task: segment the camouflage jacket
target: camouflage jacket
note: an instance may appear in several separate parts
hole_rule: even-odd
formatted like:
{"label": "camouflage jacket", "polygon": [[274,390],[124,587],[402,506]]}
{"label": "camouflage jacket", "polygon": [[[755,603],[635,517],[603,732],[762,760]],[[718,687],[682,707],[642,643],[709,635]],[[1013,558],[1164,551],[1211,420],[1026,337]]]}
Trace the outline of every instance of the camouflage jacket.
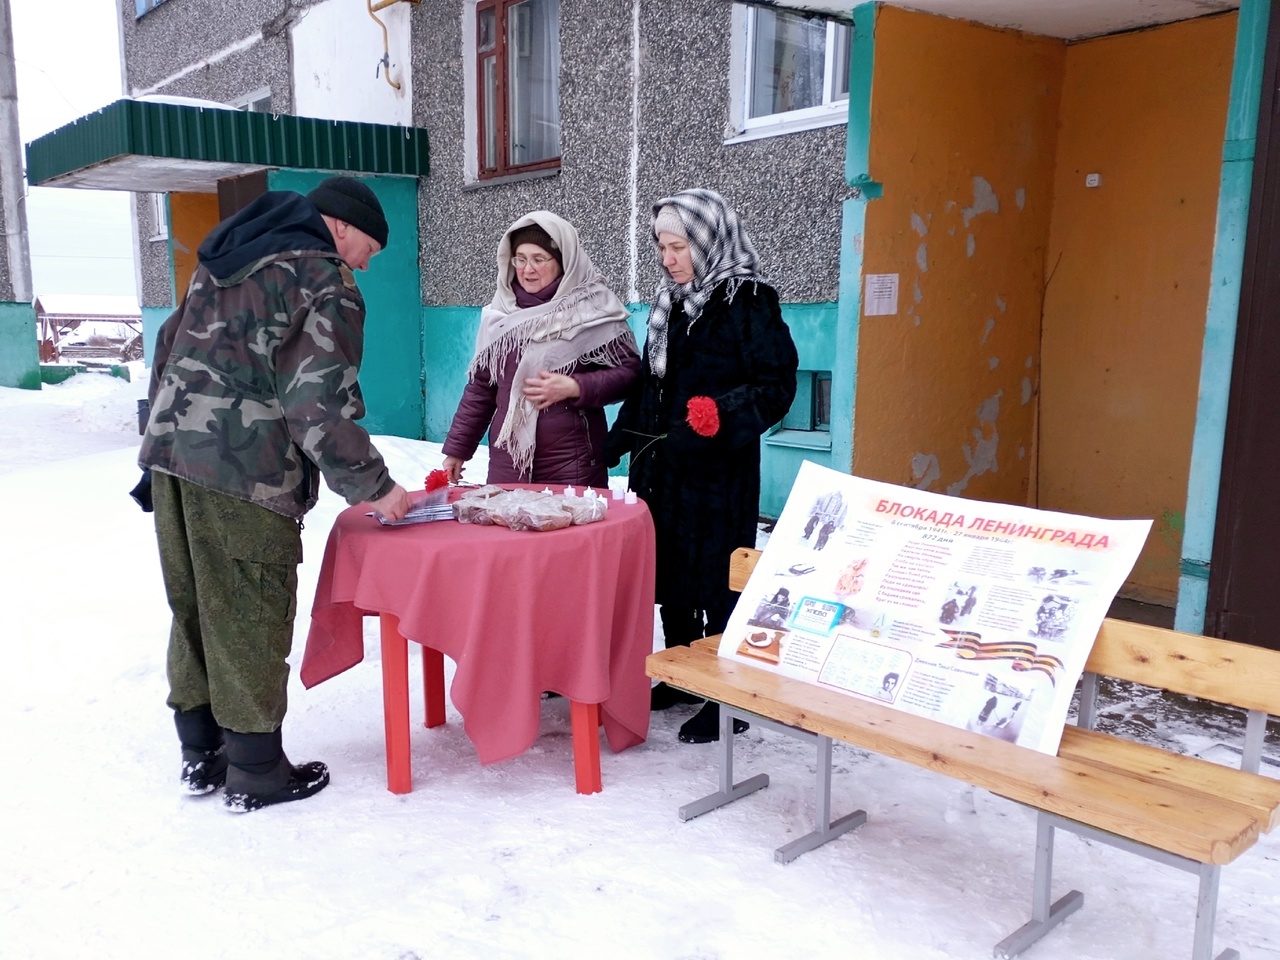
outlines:
{"label": "camouflage jacket", "polygon": [[349,268],[330,251],[295,250],[263,256],[224,279],[215,278],[203,262],[197,268],[185,300],[159,331],[149,393],[151,412],[139,457],[139,466],[165,472],[294,518],[302,517],[317,501],[319,475],[350,504],[378,498],[391,491],[394,481],[366,431],[355,422],[366,412],[357,380],[363,345],[364,302]]}

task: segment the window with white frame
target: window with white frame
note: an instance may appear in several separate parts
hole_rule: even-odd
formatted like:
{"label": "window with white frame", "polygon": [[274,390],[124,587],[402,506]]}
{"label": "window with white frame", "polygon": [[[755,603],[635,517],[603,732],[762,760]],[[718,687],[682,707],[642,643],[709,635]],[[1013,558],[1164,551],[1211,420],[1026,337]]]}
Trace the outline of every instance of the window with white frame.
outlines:
{"label": "window with white frame", "polygon": [[482,179],[560,166],[560,138],[559,78],[560,74],[559,0],[478,0],[475,10],[477,176]]}
{"label": "window with white frame", "polygon": [[149,11],[165,1],[166,0],[135,0],[135,9],[136,15],[135,19],[140,18]]}
{"label": "window with white frame", "polygon": [[772,8],[734,4],[734,47],[732,89],[734,99],[730,135],[757,136],[846,122],[849,91],[851,27],[847,24]]}
{"label": "window with white frame", "polygon": [[231,105],[237,109],[249,112],[257,112],[268,113],[272,112],[272,95],[270,87],[264,87],[249,93],[234,101]]}

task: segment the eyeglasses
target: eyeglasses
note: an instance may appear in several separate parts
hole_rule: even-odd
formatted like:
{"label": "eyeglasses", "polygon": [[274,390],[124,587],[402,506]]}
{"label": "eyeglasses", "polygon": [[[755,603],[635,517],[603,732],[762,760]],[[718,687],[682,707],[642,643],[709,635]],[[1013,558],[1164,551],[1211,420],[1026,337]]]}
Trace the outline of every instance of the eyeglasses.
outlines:
{"label": "eyeglasses", "polygon": [[536,256],[528,258],[521,256],[514,256],[511,261],[515,268],[519,270],[531,265],[536,269],[541,270],[550,263],[554,262],[554,258],[546,256]]}

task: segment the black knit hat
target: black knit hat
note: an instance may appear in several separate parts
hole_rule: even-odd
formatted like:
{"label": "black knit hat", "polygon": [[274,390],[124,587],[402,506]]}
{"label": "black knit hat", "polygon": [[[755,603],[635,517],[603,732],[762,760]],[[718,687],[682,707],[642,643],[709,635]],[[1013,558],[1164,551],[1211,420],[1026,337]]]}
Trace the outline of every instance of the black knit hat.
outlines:
{"label": "black knit hat", "polygon": [[345,176],[335,176],[326,179],[306,195],[321,213],[342,221],[362,231],[384,248],[387,244],[389,229],[381,204],[371,189],[359,180]]}
{"label": "black knit hat", "polygon": [[520,245],[527,243],[534,244],[553,256],[563,270],[563,260],[561,252],[549,234],[539,225],[535,223],[518,228],[510,234],[510,242],[511,252],[513,256]]}

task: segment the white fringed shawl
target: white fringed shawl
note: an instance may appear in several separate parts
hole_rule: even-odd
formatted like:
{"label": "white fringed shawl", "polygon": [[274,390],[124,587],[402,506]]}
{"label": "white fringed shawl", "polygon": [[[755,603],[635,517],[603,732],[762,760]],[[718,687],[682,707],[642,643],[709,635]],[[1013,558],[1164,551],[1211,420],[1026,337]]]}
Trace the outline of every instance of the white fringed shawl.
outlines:
{"label": "white fringed shawl", "polygon": [[[575,227],[549,211],[535,211],[513,222],[498,244],[496,292],[490,304],[483,308],[474,356],[467,373],[474,380],[484,370],[496,381],[507,356],[515,350],[519,357],[504,423],[493,443],[509,454],[519,474],[527,474],[533,464],[538,410],[523,394],[524,381],[540,372],[565,373],[579,363],[614,366],[636,349],[634,337],[627,323],[628,312],[581,247]],[[513,273],[509,238],[512,232],[535,223],[549,234],[562,256],[564,273],[555,296],[543,305],[519,309],[512,288]]]}

